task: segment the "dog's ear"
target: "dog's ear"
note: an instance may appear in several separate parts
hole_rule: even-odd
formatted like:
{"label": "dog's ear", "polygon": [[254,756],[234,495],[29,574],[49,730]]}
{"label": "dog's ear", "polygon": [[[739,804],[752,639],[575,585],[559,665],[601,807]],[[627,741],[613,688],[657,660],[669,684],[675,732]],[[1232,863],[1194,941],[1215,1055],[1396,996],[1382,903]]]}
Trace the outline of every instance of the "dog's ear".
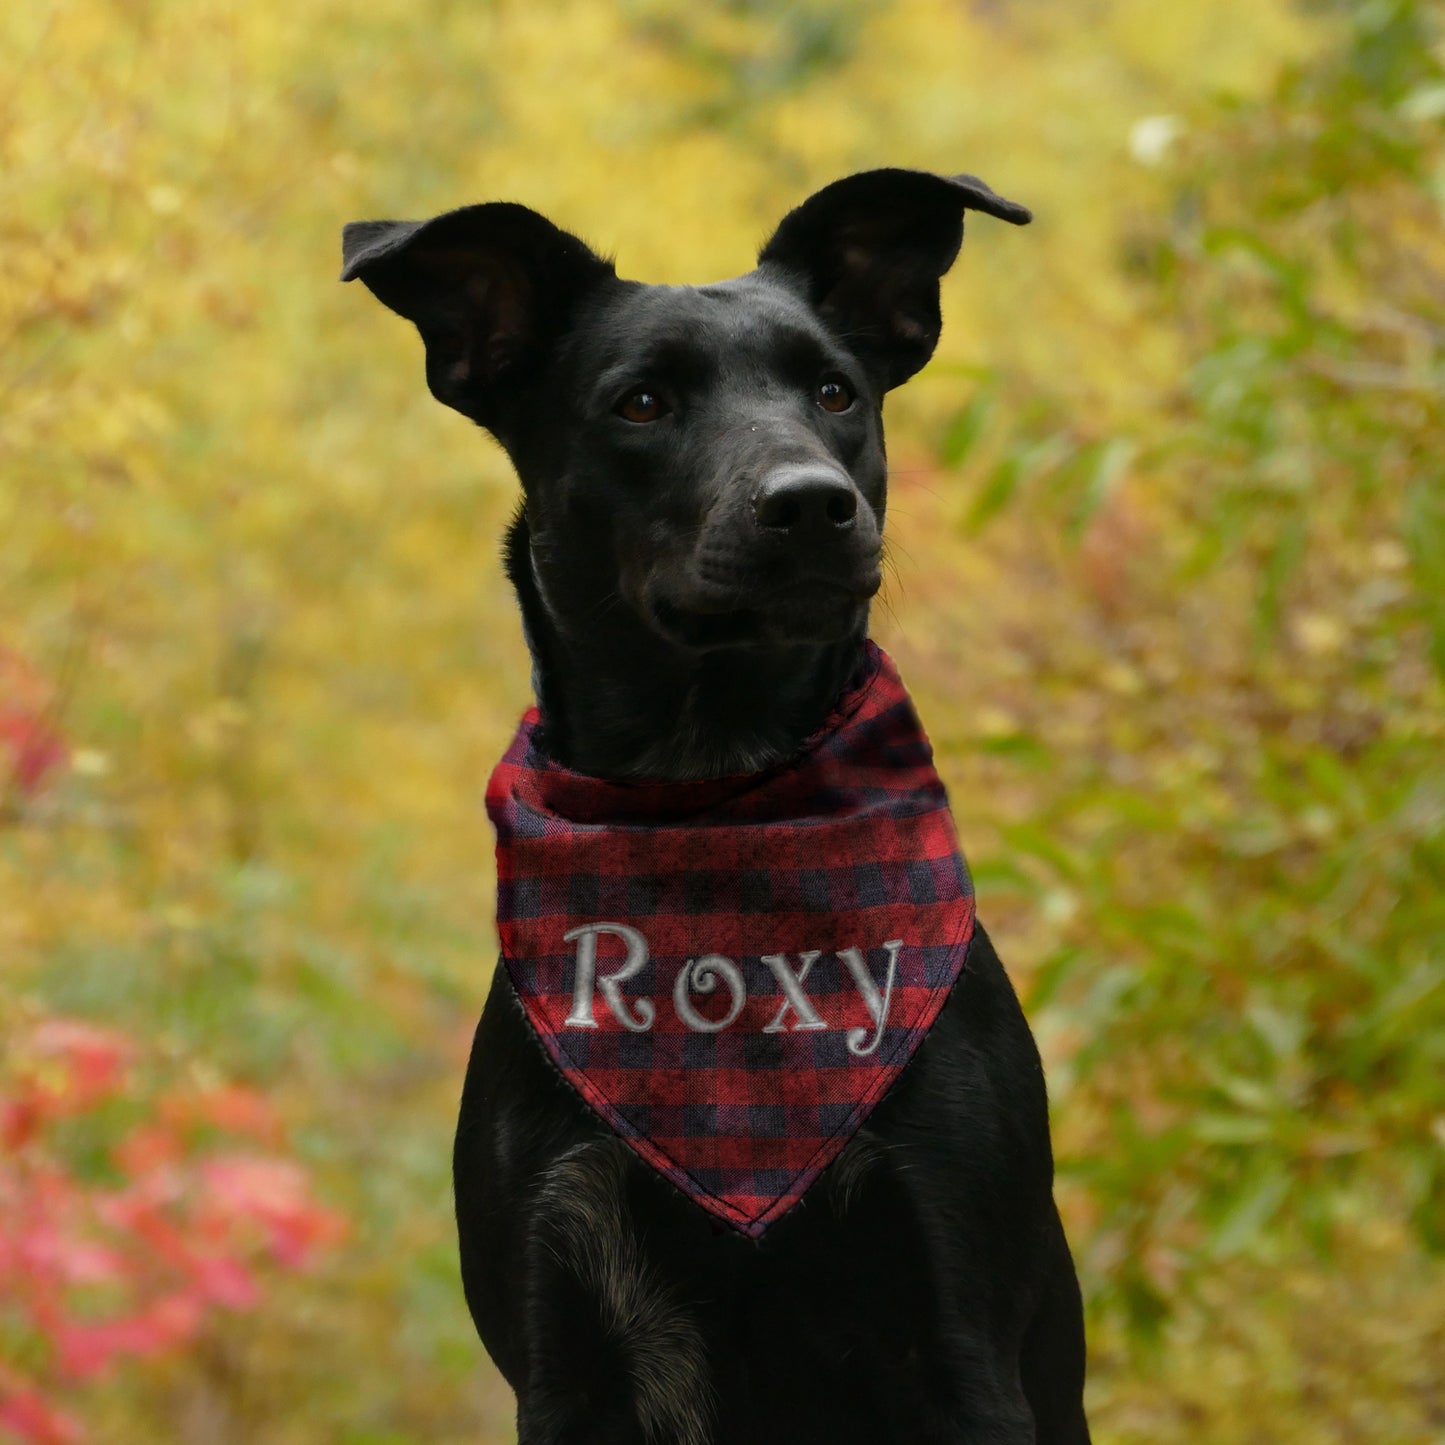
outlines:
{"label": "dog's ear", "polygon": [[875,370],[885,390],[899,385],[923,367],[935,349],[941,329],[939,281],[951,266],[962,244],[964,211],[972,208],[1020,226],[1032,220],[1029,210],[996,194],[978,178],[968,175],[945,177],[913,170],[890,168],[859,173],[830,184],[787,214],[758,257],[760,266],[780,268],[806,289],[807,298],[833,331]]}
{"label": "dog's ear", "polygon": [[425,344],[427,381],[433,396],[494,431],[505,427],[506,394],[544,357],[565,328],[572,309],[592,286],[615,274],[612,265],[577,239],[526,207],[511,202],[468,206],[425,221],[364,221],[348,224],[343,230],[343,281],[360,278],[384,304],[416,324]]}

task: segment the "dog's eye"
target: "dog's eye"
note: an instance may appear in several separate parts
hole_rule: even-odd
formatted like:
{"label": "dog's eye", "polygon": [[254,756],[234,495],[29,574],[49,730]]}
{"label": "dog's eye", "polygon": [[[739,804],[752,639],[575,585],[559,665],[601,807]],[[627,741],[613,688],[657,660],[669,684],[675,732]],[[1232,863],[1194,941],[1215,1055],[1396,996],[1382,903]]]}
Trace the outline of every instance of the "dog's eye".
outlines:
{"label": "dog's eye", "polygon": [[847,411],[851,406],[855,398],[853,390],[845,379],[834,374],[823,379],[817,387],[817,401],[825,410],[835,414]]}
{"label": "dog's eye", "polygon": [[615,409],[617,414],[629,422],[643,424],[656,421],[669,413],[671,409],[661,397],[647,390],[640,390],[626,396]]}

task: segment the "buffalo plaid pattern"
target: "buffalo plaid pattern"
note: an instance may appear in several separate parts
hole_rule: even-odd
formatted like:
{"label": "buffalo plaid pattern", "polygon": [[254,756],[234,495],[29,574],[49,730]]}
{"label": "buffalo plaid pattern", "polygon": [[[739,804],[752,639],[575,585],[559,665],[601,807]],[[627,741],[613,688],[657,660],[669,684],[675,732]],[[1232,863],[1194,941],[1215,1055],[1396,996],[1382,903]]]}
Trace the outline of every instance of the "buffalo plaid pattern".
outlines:
{"label": "buffalo plaid pattern", "polygon": [[[530,710],[490,781],[486,803],[497,834],[499,930],[505,964],[528,1019],[551,1060],[586,1103],[645,1161],[701,1206],[753,1238],[798,1202],[888,1090],[926,1035],[962,968],[975,921],[972,887],[926,736],[892,661],[870,642],[864,667],[827,722],[791,763],[767,772],[692,783],[612,782],[560,768],[541,752],[537,709]],[[578,1022],[579,951],[586,931],[599,985],[590,999],[590,1024]],[[810,1011],[793,1006],[767,957],[778,957],[801,982]],[[601,983],[642,956],[647,961],[612,986],[614,1006]],[[874,986],[873,1009],[857,973],[861,963]]]}

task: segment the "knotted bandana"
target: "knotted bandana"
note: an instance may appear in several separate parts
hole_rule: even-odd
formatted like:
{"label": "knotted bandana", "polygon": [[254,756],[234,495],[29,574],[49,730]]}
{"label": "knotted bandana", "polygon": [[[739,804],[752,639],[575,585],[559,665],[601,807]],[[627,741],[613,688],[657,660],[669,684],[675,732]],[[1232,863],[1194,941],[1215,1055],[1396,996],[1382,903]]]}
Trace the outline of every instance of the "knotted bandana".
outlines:
{"label": "knotted bandana", "polygon": [[499,929],[506,968],[530,1023],[553,1062],[588,1105],[644,1160],[705,1209],[754,1238],[795,1204],[868,1116],[919,1046],[962,969],[974,922],[972,887],[926,736],[891,659],[869,642],[863,673],[794,760],[770,771],[693,783],[610,782],[572,772],[549,760],[534,742],[540,715],[530,709],[489,783],[486,804],[497,833]]}

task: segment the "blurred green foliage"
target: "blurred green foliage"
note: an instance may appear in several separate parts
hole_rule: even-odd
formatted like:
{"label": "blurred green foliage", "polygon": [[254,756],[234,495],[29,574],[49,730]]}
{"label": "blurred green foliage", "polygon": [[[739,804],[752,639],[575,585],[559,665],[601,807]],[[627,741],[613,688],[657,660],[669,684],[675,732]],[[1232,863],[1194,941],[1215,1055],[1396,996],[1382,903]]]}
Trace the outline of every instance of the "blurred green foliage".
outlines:
{"label": "blurred green foliage", "polygon": [[491,854],[480,789],[527,696],[526,654],[494,555],[514,486],[496,450],[425,396],[416,338],[334,275],[340,223],[502,196],[528,201],[617,255],[623,274],[695,282],[738,272],[781,212],[833,175],[880,162],[973,170],[1040,213],[1027,233],[972,221],[934,366],[890,403],[892,581],[875,630],[903,665],[935,740],[990,927],[1023,992],[1050,1069],[1063,1205],[1091,1309],[1091,1411],[1100,1441],[1437,1441],[1445,1434],[1445,697],[1445,34],[1425,0],[1236,0],[1166,9],[1137,0],[689,6],[656,0],[229,7],[218,0],[62,0],[0,16],[0,580],[2,641],[48,678],[72,767],[34,799],[13,792],[0,836],[0,1024],[61,1009],[148,1034],[177,1076],[255,1084],[276,1099],[321,1190],[357,1227],[325,1269],[276,1286],[263,1313],[231,1319],[198,1352],[100,1384],[86,1406],[100,1439],[376,1444],[510,1438],[510,1398],[482,1360],[458,1293],[447,1150],[466,1047],[492,965]]}

